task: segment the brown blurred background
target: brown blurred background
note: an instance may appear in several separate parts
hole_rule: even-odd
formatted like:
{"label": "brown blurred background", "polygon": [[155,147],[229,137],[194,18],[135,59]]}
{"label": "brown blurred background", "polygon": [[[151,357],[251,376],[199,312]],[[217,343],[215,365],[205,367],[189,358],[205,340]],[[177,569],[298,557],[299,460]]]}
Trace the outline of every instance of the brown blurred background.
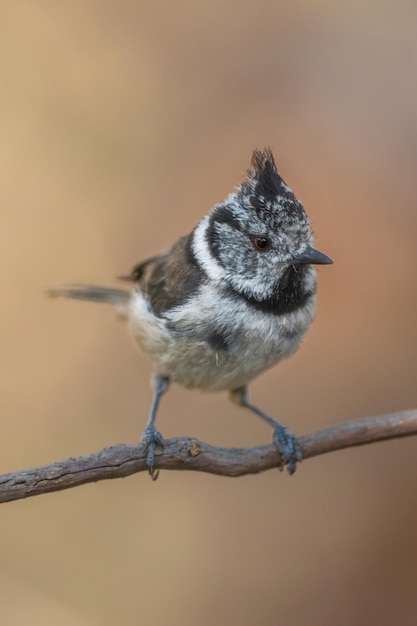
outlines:
{"label": "brown blurred background", "polygon": [[[252,399],[301,433],[352,418],[416,407],[416,312],[417,6],[415,2],[282,2],[99,1],[5,0],[0,7],[0,137],[2,298],[0,334],[1,472],[6,472],[91,452],[115,443],[138,441],[150,403],[150,364],[109,309],[43,297],[46,287],[68,282],[113,282],[113,278],[191,229],[212,204],[223,199],[241,179],[254,147],[272,146],[281,173],[303,201],[313,221],[318,248],[334,258],[334,266],[320,269],[318,318],[298,355],[260,378],[252,387]],[[9,626],[57,624],[61,626],[163,624],[178,626],[309,624],[401,626],[417,624],[417,439],[408,439],[333,454],[305,462],[293,478],[274,472],[234,480],[190,473],[163,473],[155,485],[144,473],[122,481],[105,482],[2,506],[0,520],[0,623]],[[221,395],[206,395],[173,388],[162,404],[159,423],[164,436],[193,435],[214,444],[246,446],[270,441],[270,431]]]}

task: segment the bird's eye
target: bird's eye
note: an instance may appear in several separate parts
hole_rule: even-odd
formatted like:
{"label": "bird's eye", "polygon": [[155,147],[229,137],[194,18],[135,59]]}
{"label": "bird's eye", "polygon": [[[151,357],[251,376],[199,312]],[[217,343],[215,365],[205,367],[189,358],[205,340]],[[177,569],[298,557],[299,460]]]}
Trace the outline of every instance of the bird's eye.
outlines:
{"label": "bird's eye", "polygon": [[262,236],[257,236],[253,238],[253,244],[256,250],[261,251],[265,251],[269,249],[271,244],[270,240],[266,237]]}

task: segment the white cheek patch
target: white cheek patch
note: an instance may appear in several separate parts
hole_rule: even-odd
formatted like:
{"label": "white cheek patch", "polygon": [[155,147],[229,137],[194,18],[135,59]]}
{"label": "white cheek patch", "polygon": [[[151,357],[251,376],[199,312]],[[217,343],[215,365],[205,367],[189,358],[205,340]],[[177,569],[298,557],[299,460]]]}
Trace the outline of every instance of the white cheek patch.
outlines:
{"label": "white cheek patch", "polygon": [[273,285],[265,281],[262,275],[256,275],[250,278],[236,274],[230,277],[230,282],[238,293],[242,293],[251,296],[260,301],[271,298]]}
{"label": "white cheek patch", "polygon": [[192,249],[195,256],[200,266],[211,280],[220,281],[225,275],[225,270],[215,258],[212,254],[210,250],[206,235],[209,224],[210,215],[207,215],[198,225],[193,234]]}

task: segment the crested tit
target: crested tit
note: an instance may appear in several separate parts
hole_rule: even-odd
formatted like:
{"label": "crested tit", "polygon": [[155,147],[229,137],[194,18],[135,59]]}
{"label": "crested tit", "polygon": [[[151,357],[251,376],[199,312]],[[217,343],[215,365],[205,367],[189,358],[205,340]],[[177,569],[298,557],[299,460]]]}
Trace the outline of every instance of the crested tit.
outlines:
{"label": "crested tit", "polygon": [[155,429],[155,421],[160,400],[171,381],[187,387],[210,391],[229,391],[231,400],[250,410],[273,427],[273,439],[290,474],[294,473],[301,454],[298,442],[289,429],[251,404],[247,394],[248,383],[261,373],[296,351],[314,318],[316,306],[316,272],[313,265],[332,263],[331,259],[313,247],[313,236],[309,220],[302,205],[278,173],[271,150],[254,151],[247,177],[225,201],[217,205],[203,218],[192,232],[176,241],[170,248],[136,265],[126,279],[134,283],[131,291],[91,285],[72,285],[50,290],[50,295],[107,303],[122,310],[129,322],[132,333],[144,351],[150,355],[155,367],[153,402],[142,439],[147,451],[147,465],[152,476],[157,477],[154,470],[155,448],[163,445],[162,435]]}

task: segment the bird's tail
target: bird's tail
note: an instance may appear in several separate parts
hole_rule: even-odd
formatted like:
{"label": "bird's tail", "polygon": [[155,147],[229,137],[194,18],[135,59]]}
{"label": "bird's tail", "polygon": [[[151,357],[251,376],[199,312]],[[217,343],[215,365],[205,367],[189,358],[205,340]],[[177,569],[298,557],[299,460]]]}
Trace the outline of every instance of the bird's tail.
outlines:
{"label": "bird's tail", "polygon": [[65,285],[60,287],[49,289],[46,294],[51,297],[62,297],[74,299],[92,301],[100,303],[110,304],[123,310],[126,308],[130,298],[130,292],[125,290],[115,288],[92,285]]}

